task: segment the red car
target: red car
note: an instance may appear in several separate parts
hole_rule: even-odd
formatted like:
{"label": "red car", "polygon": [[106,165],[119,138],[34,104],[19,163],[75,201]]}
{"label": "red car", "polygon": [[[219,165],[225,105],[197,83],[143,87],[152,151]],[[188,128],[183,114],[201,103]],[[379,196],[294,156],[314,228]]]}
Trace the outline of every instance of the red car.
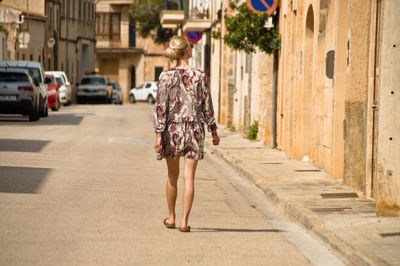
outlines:
{"label": "red car", "polygon": [[48,95],[49,93],[48,100],[48,105],[52,110],[53,111],[58,111],[60,107],[59,96],[59,90],[60,86],[61,85],[57,84],[56,80],[53,75],[49,74],[45,74],[45,83],[47,84],[48,88]]}

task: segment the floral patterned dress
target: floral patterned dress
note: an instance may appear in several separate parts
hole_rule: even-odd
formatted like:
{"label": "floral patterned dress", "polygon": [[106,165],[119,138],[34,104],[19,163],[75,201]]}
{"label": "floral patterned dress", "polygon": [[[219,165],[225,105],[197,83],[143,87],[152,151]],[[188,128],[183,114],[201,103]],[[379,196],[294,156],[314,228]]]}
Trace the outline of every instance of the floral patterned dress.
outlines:
{"label": "floral patterned dress", "polygon": [[212,131],[217,129],[214,117],[214,111],[207,78],[206,74],[202,71],[194,68],[174,68],[164,71],[160,74],[154,114],[154,126],[155,132],[162,132],[162,151],[158,154],[157,159],[160,160],[163,158],[184,156],[186,158],[197,160],[203,159],[204,155],[204,139],[205,135],[204,124],[208,125],[208,130]]}

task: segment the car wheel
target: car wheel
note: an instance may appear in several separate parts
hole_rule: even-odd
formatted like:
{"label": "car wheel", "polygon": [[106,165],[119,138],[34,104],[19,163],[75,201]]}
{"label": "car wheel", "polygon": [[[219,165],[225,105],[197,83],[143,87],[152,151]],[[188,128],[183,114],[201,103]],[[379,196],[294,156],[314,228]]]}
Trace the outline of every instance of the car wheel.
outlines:
{"label": "car wheel", "polygon": [[134,95],[132,93],[129,98],[131,103],[136,103],[136,100]]}
{"label": "car wheel", "polygon": [[47,117],[48,117],[48,111],[49,107],[48,104],[48,100],[46,100],[45,110],[44,113],[45,111],[44,116]]}
{"label": "car wheel", "polygon": [[59,110],[61,105],[60,104],[59,98],[57,96],[56,99],[56,110],[54,111],[58,111]]}
{"label": "car wheel", "polygon": [[153,97],[150,95],[149,95],[147,99],[147,101],[149,104],[153,104],[155,102]]}
{"label": "car wheel", "polygon": [[45,107],[44,100],[41,96],[39,102],[39,115],[42,117],[46,116],[45,115]]}
{"label": "car wheel", "polygon": [[38,106],[36,105],[35,105],[31,112],[29,114],[29,121],[38,121],[40,119],[39,110]]}

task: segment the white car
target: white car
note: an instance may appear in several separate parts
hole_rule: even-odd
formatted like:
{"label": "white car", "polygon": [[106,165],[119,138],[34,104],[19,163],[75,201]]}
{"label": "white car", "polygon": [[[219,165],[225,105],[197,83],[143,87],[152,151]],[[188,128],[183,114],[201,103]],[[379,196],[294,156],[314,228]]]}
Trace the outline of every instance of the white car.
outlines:
{"label": "white car", "polygon": [[137,101],[146,101],[151,104],[155,103],[156,96],[157,90],[157,82],[151,81],[147,81],[145,82],[139,86],[130,90],[130,94],[129,98],[131,103],[135,103]]}
{"label": "white car", "polygon": [[71,104],[72,95],[72,91],[71,84],[68,80],[65,73],[62,71],[50,71],[45,73],[52,74],[55,78],[58,84],[62,85],[59,89],[59,100],[61,104],[67,105]]}

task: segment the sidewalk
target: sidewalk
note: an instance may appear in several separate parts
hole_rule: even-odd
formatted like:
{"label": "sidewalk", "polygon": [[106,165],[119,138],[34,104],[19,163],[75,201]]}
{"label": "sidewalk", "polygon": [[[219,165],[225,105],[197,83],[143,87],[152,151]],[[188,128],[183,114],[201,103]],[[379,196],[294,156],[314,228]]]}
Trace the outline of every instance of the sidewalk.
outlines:
{"label": "sidewalk", "polygon": [[241,174],[253,182],[292,219],[304,227],[333,250],[349,264],[360,265],[400,265],[400,218],[386,218],[376,217],[375,210],[375,200],[371,198],[364,198],[362,194],[342,184],[342,180],[333,179],[329,175],[312,164],[287,158],[284,152],[268,148],[257,142],[250,141],[242,137],[243,132],[233,132],[220,126],[220,132],[221,142],[219,146],[212,146],[210,137],[206,139],[207,150],[223,159]]}

